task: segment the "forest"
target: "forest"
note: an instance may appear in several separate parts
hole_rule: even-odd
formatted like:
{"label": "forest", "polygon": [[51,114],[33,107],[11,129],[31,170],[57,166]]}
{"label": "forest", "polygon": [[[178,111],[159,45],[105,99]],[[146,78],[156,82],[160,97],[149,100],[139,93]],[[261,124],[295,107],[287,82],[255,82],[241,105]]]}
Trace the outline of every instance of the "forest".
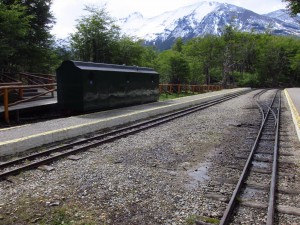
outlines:
{"label": "forest", "polygon": [[[58,40],[49,33],[56,20],[50,11],[52,0],[0,0],[0,71],[15,72],[22,71],[54,74],[56,69],[63,60],[72,60],[89,61],[105,63],[131,65],[154,68],[160,75],[160,83],[191,84],[221,84],[225,87],[229,84],[240,86],[263,87],[279,87],[296,86],[300,84],[300,37],[275,36],[268,32],[261,34],[240,32],[233,26],[227,26],[223,28],[221,36],[208,35],[191,39],[185,42],[179,37],[174,43],[170,50],[160,51],[153,46],[145,46],[144,41],[136,37],[129,37],[122,33],[114,20],[104,8],[85,7],[89,14],[78,19],[74,33],[69,36],[67,40]],[[297,14],[300,6],[291,1],[290,8],[292,13]]]}

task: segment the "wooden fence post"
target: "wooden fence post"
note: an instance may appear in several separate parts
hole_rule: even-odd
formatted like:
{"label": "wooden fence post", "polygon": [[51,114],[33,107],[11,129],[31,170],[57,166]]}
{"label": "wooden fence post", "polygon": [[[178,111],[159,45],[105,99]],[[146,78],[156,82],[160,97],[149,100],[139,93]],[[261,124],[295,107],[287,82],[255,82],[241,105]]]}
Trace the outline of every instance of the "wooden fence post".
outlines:
{"label": "wooden fence post", "polygon": [[8,88],[4,88],[4,118],[7,124],[8,122],[9,124],[9,118],[8,103]]}
{"label": "wooden fence post", "polygon": [[22,99],[23,97],[23,88],[19,88],[19,98]]}

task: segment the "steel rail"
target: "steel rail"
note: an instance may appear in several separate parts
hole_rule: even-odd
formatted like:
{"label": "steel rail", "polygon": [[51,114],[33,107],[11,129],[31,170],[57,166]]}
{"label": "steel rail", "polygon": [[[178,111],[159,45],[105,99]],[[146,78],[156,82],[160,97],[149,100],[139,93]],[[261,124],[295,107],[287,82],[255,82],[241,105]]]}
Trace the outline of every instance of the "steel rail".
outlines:
{"label": "steel rail", "polygon": [[0,164],[0,169],[2,169],[8,166],[16,164],[26,160],[31,160],[38,157],[48,155],[55,152],[61,151],[74,146],[83,144],[89,141],[95,140],[107,137],[108,136],[114,135],[118,133],[133,129],[135,129],[141,126],[145,126],[145,125],[159,121],[166,118],[170,118],[172,116],[178,116],[180,112],[181,113],[189,112],[192,110],[196,110],[203,107],[208,106],[206,105],[210,106],[211,104],[220,102],[222,100],[227,100],[227,98],[231,98],[233,96],[229,95],[231,96],[225,96],[222,98],[215,100],[204,102],[202,104],[185,109],[175,112],[163,115],[153,119],[138,123],[111,131],[103,134],[97,135],[94,136],[84,140],[81,140],[66,144],[63,145],[58,147],[54,147],[47,150],[43,151],[19,158]]}
{"label": "steel rail", "polygon": [[255,103],[258,107],[261,113],[262,117],[262,121],[264,120],[265,116],[263,108],[261,106],[258,101],[259,97],[267,91],[268,90],[263,89],[265,90],[263,90],[260,92],[254,95],[253,98],[255,99]]}
{"label": "steel rail", "polygon": [[[269,106],[268,107],[271,111],[272,114],[274,118],[274,129],[276,129],[277,122],[278,118],[277,120],[276,117],[277,119],[276,114],[273,109]],[[278,93],[277,91],[276,95]]]}
{"label": "steel rail", "polygon": [[[118,129],[107,133],[98,135],[84,140],[76,141],[72,143],[57,147],[54,147],[50,149],[27,156],[13,160],[0,164],[0,169],[4,169],[10,166],[22,163],[26,160],[32,160],[44,156],[48,156],[53,153],[65,150],[78,145],[86,144],[85,146],[78,148],[69,150],[65,152],[49,157],[49,158],[27,164],[27,165],[4,172],[0,174],[0,180],[12,175],[16,175],[22,171],[28,170],[36,168],[41,165],[44,165],[57,160],[64,157],[80,152],[105,143],[113,141],[119,138],[127,136],[149,128],[168,122],[175,119],[195,112],[209,107],[228,100],[246,93],[249,91],[244,91],[234,94],[228,95],[218,99],[205,102],[199,105],[165,115],[159,117],[154,119],[149,120],[145,122],[141,122],[127,127]],[[104,139],[94,143],[87,143],[93,140],[102,139],[100,138]],[[116,136],[109,137],[114,134]]]}
{"label": "steel rail", "polygon": [[[261,126],[259,130],[258,134],[253,145],[251,149],[251,151],[244,167],[241,175],[235,189],[229,202],[224,213],[220,222],[220,225],[226,225],[228,224],[234,208],[236,204],[237,200],[237,197],[242,187],[244,181],[248,174],[252,159],[255,151],[258,145],[265,123],[270,112],[269,108],[265,116],[263,116]],[[274,102],[276,97],[276,93],[270,105],[273,105]],[[258,105],[258,100],[257,103]]]}
{"label": "steel rail", "polygon": [[278,161],[278,150],[279,134],[280,118],[281,98],[281,91],[279,94],[279,101],[277,109],[277,118],[275,118],[276,122],[276,131],[274,149],[273,158],[272,173],[270,189],[269,200],[268,210],[267,219],[267,225],[273,225],[274,223],[275,204],[276,198],[275,200],[276,184],[277,179]]}

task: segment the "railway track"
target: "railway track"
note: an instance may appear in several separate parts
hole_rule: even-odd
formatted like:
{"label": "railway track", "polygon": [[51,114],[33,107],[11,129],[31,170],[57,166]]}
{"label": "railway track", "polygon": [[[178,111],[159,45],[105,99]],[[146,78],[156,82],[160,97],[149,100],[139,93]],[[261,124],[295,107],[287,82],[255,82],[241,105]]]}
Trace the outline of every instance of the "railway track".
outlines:
{"label": "railway track", "polygon": [[141,131],[170,121],[198,111],[223,102],[239,96],[249,91],[243,92],[237,93],[225,96],[215,100],[207,101],[199,105],[165,115],[129,126],[115,130],[102,134],[96,135],[91,137],[65,144],[32,154],[12,160],[4,162],[0,165],[0,180],[4,180],[10,176],[16,175],[24,171],[31,170],[43,165],[47,165],[53,162],[61,159],[68,156],[74,155],[105,143],[111,142],[115,140]]}
{"label": "railway track", "polygon": [[[263,90],[254,96],[255,101],[260,111],[261,119],[259,129],[257,135],[251,138],[253,142],[252,146],[247,157],[240,157],[246,161],[241,174],[220,222],[221,225],[230,224],[247,224],[245,216],[260,218],[259,224],[268,224],[266,225],[278,224],[278,214],[290,214],[296,216],[300,216],[300,208],[281,205],[278,198],[279,192],[287,192],[284,194],[300,194],[300,191],[292,191],[284,190],[277,186],[279,178],[279,168],[281,175],[289,172],[281,169],[291,162],[279,160],[279,156],[287,156],[290,154],[279,154],[280,139],[280,135],[284,132],[281,128],[280,122],[281,108],[281,91],[277,90],[274,95],[271,101],[267,103],[261,101],[260,98],[267,90]],[[258,220],[248,223],[257,224]]]}

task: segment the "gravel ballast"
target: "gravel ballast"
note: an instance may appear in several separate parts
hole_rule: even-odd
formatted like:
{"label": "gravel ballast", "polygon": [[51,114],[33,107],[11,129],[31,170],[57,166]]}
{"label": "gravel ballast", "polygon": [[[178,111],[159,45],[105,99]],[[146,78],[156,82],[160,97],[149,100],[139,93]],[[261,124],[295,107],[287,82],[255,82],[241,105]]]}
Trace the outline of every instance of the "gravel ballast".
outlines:
{"label": "gravel ballast", "polygon": [[[40,170],[28,171],[0,183],[0,224],[63,224],[97,224],[193,224],[198,220],[203,220],[218,223],[224,211],[231,193],[234,189],[241,170],[227,167],[232,164],[236,166],[241,162],[233,163],[235,155],[249,149],[248,137],[250,132],[256,132],[257,128],[253,126],[258,120],[259,112],[254,103],[252,98],[256,91],[247,94],[157,127],[126,137],[79,154],[80,158],[63,159],[50,165],[55,169],[50,171]],[[227,181],[232,180],[232,185]]]}

